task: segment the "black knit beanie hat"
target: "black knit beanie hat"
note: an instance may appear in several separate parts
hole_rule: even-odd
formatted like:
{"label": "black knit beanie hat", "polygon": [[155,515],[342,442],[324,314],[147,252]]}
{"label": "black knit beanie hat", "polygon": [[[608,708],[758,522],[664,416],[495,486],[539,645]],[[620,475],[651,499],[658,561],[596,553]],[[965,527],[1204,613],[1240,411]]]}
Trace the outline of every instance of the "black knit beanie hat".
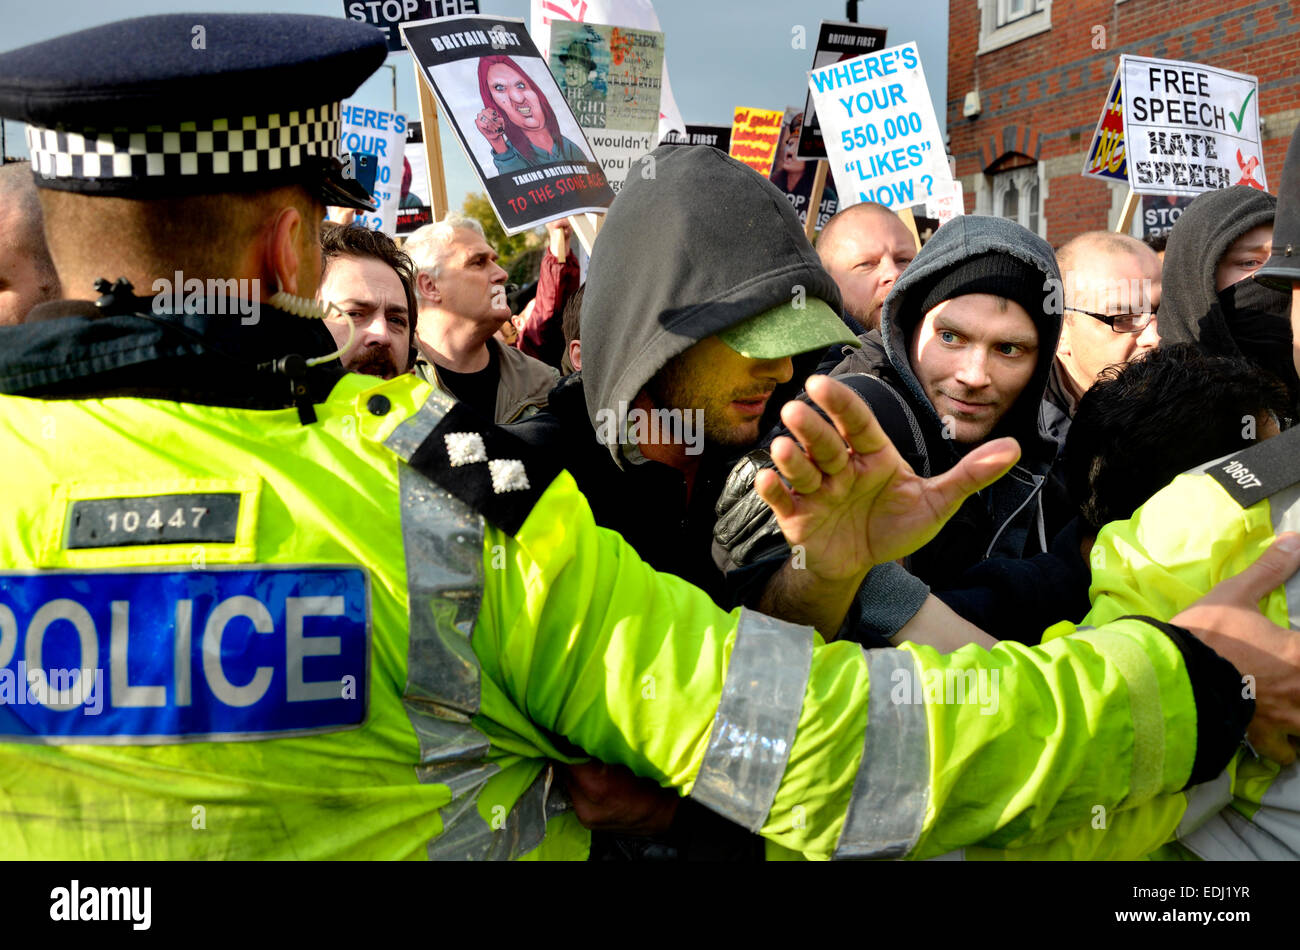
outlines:
{"label": "black knit beanie hat", "polygon": [[989,294],[1012,300],[1023,308],[1036,325],[1044,312],[1045,301],[1050,289],[1045,287],[1045,276],[1039,268],[1012,255],[996,251],[991,251],[963,261],[933,278],[925,289],[920,312],[922,317],[939,304],[949,299],[968,294]]}

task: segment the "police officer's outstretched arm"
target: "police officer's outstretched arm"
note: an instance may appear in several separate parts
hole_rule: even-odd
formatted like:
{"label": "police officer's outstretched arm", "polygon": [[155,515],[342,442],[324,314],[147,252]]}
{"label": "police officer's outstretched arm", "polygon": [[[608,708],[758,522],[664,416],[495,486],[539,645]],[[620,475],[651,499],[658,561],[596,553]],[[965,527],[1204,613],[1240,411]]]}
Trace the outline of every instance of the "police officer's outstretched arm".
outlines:
{"label": "police officer's outstretched arm", "polygon": [[562,472],[550,483],[513,536],[491,528],[484,537],[485,595],[472,645],[483,666],[483,691],[495,691],[533,725],[571,740],[590,754],[687,793],[736,822],[813,857],[929,856],[979,841],[996,843],[1073,828],[1092,819],[1095,807],[1127,808],[1220,772],[1238,744],[1254,704],[1240,697],[1240,673],[1187,633],[1141,619],[1125,619],[1035,648],[1003,643],[990,652],[971,646],[945,656],[927,647],[866,651],[849,642],[824,645],[810,631],[748,611],[722,612],[707,596],[678,578],[653,572],[618,535],[597,527],[571,478]]}

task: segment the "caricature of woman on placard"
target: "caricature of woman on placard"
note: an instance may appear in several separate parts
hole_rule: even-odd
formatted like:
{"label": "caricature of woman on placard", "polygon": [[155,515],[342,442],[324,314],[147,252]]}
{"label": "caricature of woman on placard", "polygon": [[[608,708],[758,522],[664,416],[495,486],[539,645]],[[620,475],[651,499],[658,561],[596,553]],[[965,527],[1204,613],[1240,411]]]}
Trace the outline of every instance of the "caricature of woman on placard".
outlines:
{"label": "caricature of woman on placard", "polygon": [[558,121],[545,95],[525,72],[507,55],[494,55],[480,58],[478,65],[479,88],[484,108],[476,117],[475,124],[491,146],[498,173],[518,172],[528,168],[566,160],[585,161],[588,157],[579,146],[561,134]]}

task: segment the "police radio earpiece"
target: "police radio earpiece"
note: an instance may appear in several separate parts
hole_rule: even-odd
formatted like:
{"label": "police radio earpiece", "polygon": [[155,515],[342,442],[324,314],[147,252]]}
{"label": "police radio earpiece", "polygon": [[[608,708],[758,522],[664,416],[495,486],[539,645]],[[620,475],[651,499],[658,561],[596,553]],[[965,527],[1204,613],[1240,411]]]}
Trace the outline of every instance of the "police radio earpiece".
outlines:
{"label": "police radio earpiece", "polygon": [[[325,319],[332,315],[341,313],[335,303],[324,306],[314,299],[290,294],[283,290],[279,290],[268,298],[268,303],[282,311],[300,317],[312,319]],[[352,346],[355,336],[355,324],[348,319],[348,338],[341,348],[330,354],[305,360],[305,365],[309,367],[319,365],[342,357]]]}
{"label": "police radio earpiece", "polygon": [[[288,354],[268,364],[262,364],[258,369],[269,369],[274,373],[288,377],[300,421],[304,426],[316,422],[316,414],[311,403],[306,377],[309,368],[337,359],[341,359],[352,345],[355,337],[355,324],[348,319],[348,337],[342,346],[332,353],[318,357],[306,358],[298,354]],[[332,303],[324,307],[313,299],[290,294],[281,289],[267,299],[269,304],[286,313],[309,319],[324,319],[338,311],[337,305]]]}

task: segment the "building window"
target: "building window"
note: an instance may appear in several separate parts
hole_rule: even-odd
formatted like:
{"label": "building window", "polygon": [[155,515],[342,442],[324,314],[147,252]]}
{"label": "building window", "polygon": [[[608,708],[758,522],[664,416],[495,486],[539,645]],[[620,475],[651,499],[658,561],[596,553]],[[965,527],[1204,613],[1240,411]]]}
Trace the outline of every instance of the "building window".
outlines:
{"label": "building window", "polygon": [[1000,28],[1044,9],[1046,5],[1045,0],[996,0],[996,26]]}
{"label": "building window", "polygon": [[1040,165],[1033,163],[991,175],[991,205],[994,214],[1016,222],[1036,234],[1044,236],[1042,217],[1042,189],[1039,173]]}
{"label": "building window", "polygon": [[1050,30],[1051,0],[977,0],[980,8],[980,40],[977,53],[982,54],[1017,42],[1031,36]]}

